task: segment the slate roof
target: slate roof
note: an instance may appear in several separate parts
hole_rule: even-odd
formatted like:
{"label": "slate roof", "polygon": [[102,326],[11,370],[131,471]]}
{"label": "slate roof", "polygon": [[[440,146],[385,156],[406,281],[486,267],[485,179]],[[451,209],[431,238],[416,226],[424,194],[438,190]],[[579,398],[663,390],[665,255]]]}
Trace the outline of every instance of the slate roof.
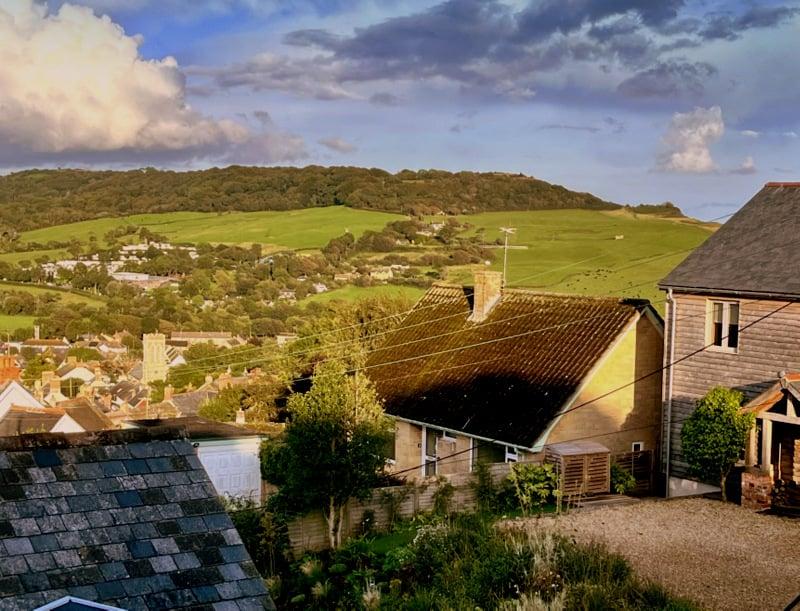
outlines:
{"label": "slate roof", "polygon": [[68,595],[129,610],[189,608],[212,611],[274,609],[274,605],[229,516],[225,512],[206,473],[184,433],[169,427],[144,430],[107,431],[102,433],[25,435],[0,439],[0,606],[4,611],[27,610]]}
{"label": "slate roof", "polygon": [[86,397],[77,397],[77,398],[59,403],[57,406],[64,409],[66,414],[71,418],[86,431],[97,431],[117,428],[115,424],[107,417],[99,407]]}
{"label": "slate roof", "polygon": [[660,287],[686,291],[800,298],[800,251],[795,244],[800,233],[800,183],[768,183],[714,234],[695,250],[660,283]]}
{"label": "slate roof", "polygon": [[368,375],[373,380],[388,414],[522,447],[532,447],[536,440],[600,357],[647,302],[621,302],[617,299],[546,294],[517,289],[506,289],[483,323],[469,322],[473,295],[473,288],[436,284],[422,298],[399,326],[368,359]]}
{"label": "slate roof", "polygon": [[207,390],[200,389],[173,395],[170,401],[180,412],[183,416],[196,416],[203,403],[210,399],[215,398],[219,393],[215,390]]}

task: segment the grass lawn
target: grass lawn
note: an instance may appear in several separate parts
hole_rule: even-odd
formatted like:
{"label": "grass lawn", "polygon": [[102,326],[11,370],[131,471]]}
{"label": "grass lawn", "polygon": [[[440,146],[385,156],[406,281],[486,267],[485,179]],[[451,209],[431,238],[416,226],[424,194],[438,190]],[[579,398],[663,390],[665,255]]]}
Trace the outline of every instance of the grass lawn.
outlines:
{"label": "grass lawn", "polygon": [[35,317],[31,316],[20,315],[16,316],[0,314],[0,331],[13,331],[19,328],[32,328],[34,325],[34,321]]}
{"label": "grass lawn", "polygon": [[[496,212],[462,216],[460,220],[485,229],[485,238],[488,243],[503,235],[499,227],[514,227],[518,229],[508,243],[514,247],[508,254],[508,279],[511,286],[522,286],[555,292],[642,297],[661,302],[664,297],[655,285],[661,279],[712,233],[712,227],[696,222],[671,220],[621,211],[604,212],[580,210],[555,210],[520,212]],[[470,269],[453,269],[448,279],[455,282],[463,282],[471,277]],[[498,248],[493,269],[503,269],[503,250]]]}
{"label": "grass lawn", "polygon": [[85,303],[94,307],[100,307],[104,305],[104,301],[101,298],[85,295],[54,287],[37,286],[10,282],[0,282],[0,293],[4,290],[9,290],[27,292],[37,295],[45,294],[47,293],[60,295],[62,303],[68,304],[73,303]]}
{"label": "grass lawn", "polygon": [[349,231],[357,237],[367,230],[380,230],[390,221],[406,218],[400,215],[352,209],[347,207],[331,207],[284,211],[210,213],[200,212],[183,212],[137,215],[93,220],[24,232],[21,236],[22,241],[46,242],[50,240],[64,240],[67,235],[87,242],[93,234],[99,241],[111,229],[131,224],[146,227],[152,231],[164,235],[173,242],[246,243],[260,243],[277,249],[282,248],[301,250],[321,248],[332,238]]}
{"label": "grass lawn", "polygon": [[408,545],[415,537],[417,530],[412,524],[401,524],[392,532],[378,535],[369,541],[369,547],[372,552],[376,554],[385,554],[392,550]]}
{"label": "grass lawn", "polygon": [[47,256],[51,260],[55,260],[66,257],[70,257],[66,250],[60,249],[48,249],[50,250],[27,251],[20,252],[0,253],[0,261],[11,263],[18,263],[18,262],[26,259],[33,262],[40,257]]}
{"label": "grass lawn", "polygon": [[368,287],[349,286],[310,296],[299,303],[306,304],[314,302],[323,304],[328,303],[334,300],[341,300],[350,301],[372,297],[386,296],[393,297],[404,297],[415,303],[424,293],[424,289],[413,287],[387,284]]}

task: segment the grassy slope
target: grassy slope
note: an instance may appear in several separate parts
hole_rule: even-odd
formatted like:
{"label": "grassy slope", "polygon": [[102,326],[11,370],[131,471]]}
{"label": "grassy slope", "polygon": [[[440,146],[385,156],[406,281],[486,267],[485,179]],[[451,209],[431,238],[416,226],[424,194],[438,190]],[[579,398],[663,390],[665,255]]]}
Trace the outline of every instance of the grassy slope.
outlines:
{"label": "grassy slope", "polygon": [[362,287],[350,286],[311,296],[302,301],[303,304],[315,302],[320,303],[327,303],[337,299],[350,301],[370,297],[384,296],[397,297],[404,297],[412,301],[418,300],[424,292],[424,289],[409,286],[387,285],[377,285],[370,287]]}
{"label": "grassy slope", "polygon": [[10,282],[0,282],[0,293],[5,290],[28,292],[35,295],[47,293],[56,294],[61,296],[61,303],[67,304],[74,303],[85,303],[91,306],[97,307],[102,306],[104,302],[102,298],[97,298],[65,290],[52,287],[45,287],[21,284]]}
{"label": "grassy slope", "polygon": [[5,331],[13,331],[20,328],[33,328],[35,317],[20,315],[19,316],[5,315],[0,314],[0,332]]}
{"label": "grassy slope", "polygon": [[[640,296],[655,302],[664,299],[655,284],[710,235],[711,228],[698,223],[665,219],[619,211],[603,212],[579,210],[509,213],[502,212],[463,216],[462,220],[484,228],[487,243],[501,236],[500,227],[515,227],[518,231],[510,239],[509,244],[528,248],[508,250],[508,284],[556,292]],[[462,268],[454,271],[449,280],[464,281],[470,276],[470,271]],[[498,250],[494,268],[502,269],[502,250]],[[624,239],[614,240],[615,235],[624,235]]]}
{"label": "grassy slope", "polygon": [[53,249],[49,250],[29,251],[18,252],[0,253],[0,261],[11,263],[17,263],[23,260],[35,261],[36,258],[46,256],[51,260],[55,260],[67,257],[67,258],[71,257],[67,251],[62,249]]}
{"label": "grassy slope", "polygon": [[338,206],[333,207],[286,211],[252,212],[233,212],[221,214],[197,212],[179,212],[159,214],[149,214],[87,221],[24,232],[21,237],[22,241],[34,241],[44,243],[50,240],[63,240],[74,237],[87,242],[92,234],[100,240],[109,230],[128,224],[143,226],[176,242],[245,243],[260,243],[275,247],[301,250],[321,248],[332,238],[348,230],[358,238],[367,229],[380,230],[390,221],[405,218],[399,215],[359,210]]}

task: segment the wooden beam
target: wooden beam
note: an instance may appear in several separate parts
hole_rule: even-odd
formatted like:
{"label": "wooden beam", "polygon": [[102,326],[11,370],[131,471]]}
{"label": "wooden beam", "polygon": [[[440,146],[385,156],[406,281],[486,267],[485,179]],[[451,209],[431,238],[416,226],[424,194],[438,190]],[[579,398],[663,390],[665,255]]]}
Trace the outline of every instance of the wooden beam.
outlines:
{"label": "wooden beam", "polygon": [[769,412],[763,412],[758,415],[758,418],[766,422],[770,421],[775,422],[779,422],[791,424],[800,425],[800,417],[794,416],[795,417]]}
{"label": "wooden beam", "polygon": [[748,434],[748,440],[745,457],[745,463],[747,467],[752,467],[756,465],[758,460],[757,453],[757,427],[754,425],[750,430]]}
{"label": "wooden beam", "polygon": [[772,421],[764,419],[762,422],[762,447],[761,466],[762,470],[772,473],[771,464],[772,432]]}

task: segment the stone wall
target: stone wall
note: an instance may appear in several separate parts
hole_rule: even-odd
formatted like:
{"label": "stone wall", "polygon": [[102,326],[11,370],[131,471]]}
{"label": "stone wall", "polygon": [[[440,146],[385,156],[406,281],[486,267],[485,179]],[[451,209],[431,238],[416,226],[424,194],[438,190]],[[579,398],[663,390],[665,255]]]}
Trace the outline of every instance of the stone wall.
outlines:
{"label": "stone wall", "polygon": [[748,467],[742,474],[742,490],[741,503],[742,507],[749,509],[758,510],[766,509],[770,507],[772,503],[773,480],[771,474],[754,467]]}

